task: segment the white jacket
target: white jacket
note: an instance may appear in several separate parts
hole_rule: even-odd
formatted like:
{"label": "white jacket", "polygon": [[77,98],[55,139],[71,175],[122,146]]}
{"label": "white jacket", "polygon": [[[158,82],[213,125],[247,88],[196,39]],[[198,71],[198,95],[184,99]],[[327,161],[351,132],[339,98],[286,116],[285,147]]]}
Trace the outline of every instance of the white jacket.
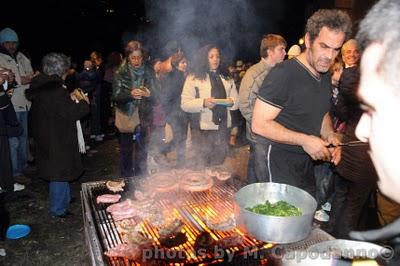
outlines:
{"label": "white jacket", "polygon": [[[192,75],[190,75],[186,78],[181,97],[181,107],[185,112],[196,113],[200,113],[200,129],[205,130],[218,130],[219,126],[212,122],[212,111],[208,108],[203,106],[204,99],[211,97],[211,84],[210,79],[208,73],[205,80],[201,80],[197,79]],[[226,92],[227,98],[231,98],[233,101],[233,106],[227,108],[227,124],[228,128],[232,126],[231,117],[229,110],[238,110],[238,93],[233,79],[226,79],[220,76]]]}
{"label": "white jacket", "polygon": [[14,91],[11,100],[13,104],[14,108],[16,112],[26,111],[30,109],[31,102],[26,99],[25,94],[25,89],[29,88],[29,84],[21,85],[21,76],[33,75],[33,71],[30,60],[26,56],[20,52],[17,51],[16,60],[10,56],[6,54],[0,53],[0,67],[10,69],[14,72],[16,81],[18,85],[14,89]]}

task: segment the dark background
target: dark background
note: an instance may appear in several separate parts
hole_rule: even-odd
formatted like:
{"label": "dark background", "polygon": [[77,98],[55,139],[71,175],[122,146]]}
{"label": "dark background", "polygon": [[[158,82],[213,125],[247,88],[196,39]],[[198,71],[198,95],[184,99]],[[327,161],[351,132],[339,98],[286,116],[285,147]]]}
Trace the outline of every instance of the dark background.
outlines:
{"label": "dark background", "polygon": [[[302,35],[306,20],[317,8],[335,8],[335,0],[188,0],[72,0],[16,1],[1,3],[0,28],[10,27],[18,33],[20,40],[20,49],[31,57],[33,65],[37,67],[42,56],[51,51],[62,52],[71,56],[79,65],[95,49],[106,55],[112,51],[121,51],[126,40],[134,38],[142,41],[154,57],[165,57],[164,45],[179,42],[189,56],[203,44],[210,42],[217,42],[228,57],[228,61],[232,62],[238,58],[254,62],[258,60],[259,42],[263,34],[278,33],[285,37],[289,46],[297,42]],[[351,14],[356,21],[362,16],[374,0],[354,1]]]}

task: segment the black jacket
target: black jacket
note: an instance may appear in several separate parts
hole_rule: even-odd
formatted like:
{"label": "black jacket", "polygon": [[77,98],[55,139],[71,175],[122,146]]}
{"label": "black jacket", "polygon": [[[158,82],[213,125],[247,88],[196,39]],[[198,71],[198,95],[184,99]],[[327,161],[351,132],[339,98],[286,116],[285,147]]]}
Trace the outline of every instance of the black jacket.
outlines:
{"label": "black jacket", "polygon": [[[23,129],[20,125],[17,119],[13,106],[9,97],[4,91],[0,91],[0,136],[12,137],[16,137],[19,136],[23,133]],[[0,90],[3,90],[2,86],[0,86]]]}
{"label": "black jacket", "polygon": [[185,79],[184,72],[180,71],[174,67],[174,69],[166,75],[162,82],[162,91],[163,97],[160,97],[163,107],[166,112],[167,116],[176,115],[182,112],[181,105],[181,96]]}
{"label": "black jacket", "polygon": [[80,154],[78,148],[76,121],[78,120],[89,112],[89,105],[83,101],[76,103],[72,101],[60,77],[41,74],[32,79],[30,89],[26,90],[26,96],[32,103],[31,111],[32,121],[32,134],[36,144],[36,162],[38,170],[38,176],[53,181],[70,181],[80,176],[83,171]]}

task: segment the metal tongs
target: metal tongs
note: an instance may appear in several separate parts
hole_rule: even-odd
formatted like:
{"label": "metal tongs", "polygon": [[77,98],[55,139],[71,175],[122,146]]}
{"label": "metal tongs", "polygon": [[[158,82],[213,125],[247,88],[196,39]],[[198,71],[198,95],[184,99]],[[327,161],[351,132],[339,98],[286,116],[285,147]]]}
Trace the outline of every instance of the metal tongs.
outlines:
{"label": "metal tongs", "polygon": [[349,147],[360,146],[364,146],[369,145],[369,143],[360,141],[361,140],[356,140],[358,141],[350,141],[345,143],[337,144],[339,145],[330,144],[326,146],[327,148],[340,147],[345,146]]}

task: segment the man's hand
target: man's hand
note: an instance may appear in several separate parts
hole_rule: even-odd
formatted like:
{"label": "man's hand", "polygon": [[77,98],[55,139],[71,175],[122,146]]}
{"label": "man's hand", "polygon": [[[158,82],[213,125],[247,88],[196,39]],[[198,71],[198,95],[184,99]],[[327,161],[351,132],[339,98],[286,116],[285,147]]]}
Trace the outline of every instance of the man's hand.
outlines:
{"label": "man's hand", "polygon": [[75,89],[70,95],[71,99],[74,101],[81,102],[79,101],[83,100],[87,103],[89,104],[89,100],[87,96],[82,92],[83,91],[79,89]]}
{"label": "man's hand", "polygon": [[329,134],[326,141],[330,144],[331,144],[337,147],[329,148],[329,152],[331,153],[331,161],[334,165],[338,165],[341,159],[341,154],[342,148],[337,145],[341,144],[342,136],[343,135],[339,134],[333,132]]}
{"label": "man's hand", "polygon": [[215,107],[214,98],[205,98],[203,102],[203,106],[207,108],[212,109]]}
{"label": "man's hand", "polygon": [[311,135],[305,135],[301,145],[305,152],[311,156],[313,160],[318,160],[329,161],[333,158],[330,152],[327,147],[330,144],[318,137]]}

